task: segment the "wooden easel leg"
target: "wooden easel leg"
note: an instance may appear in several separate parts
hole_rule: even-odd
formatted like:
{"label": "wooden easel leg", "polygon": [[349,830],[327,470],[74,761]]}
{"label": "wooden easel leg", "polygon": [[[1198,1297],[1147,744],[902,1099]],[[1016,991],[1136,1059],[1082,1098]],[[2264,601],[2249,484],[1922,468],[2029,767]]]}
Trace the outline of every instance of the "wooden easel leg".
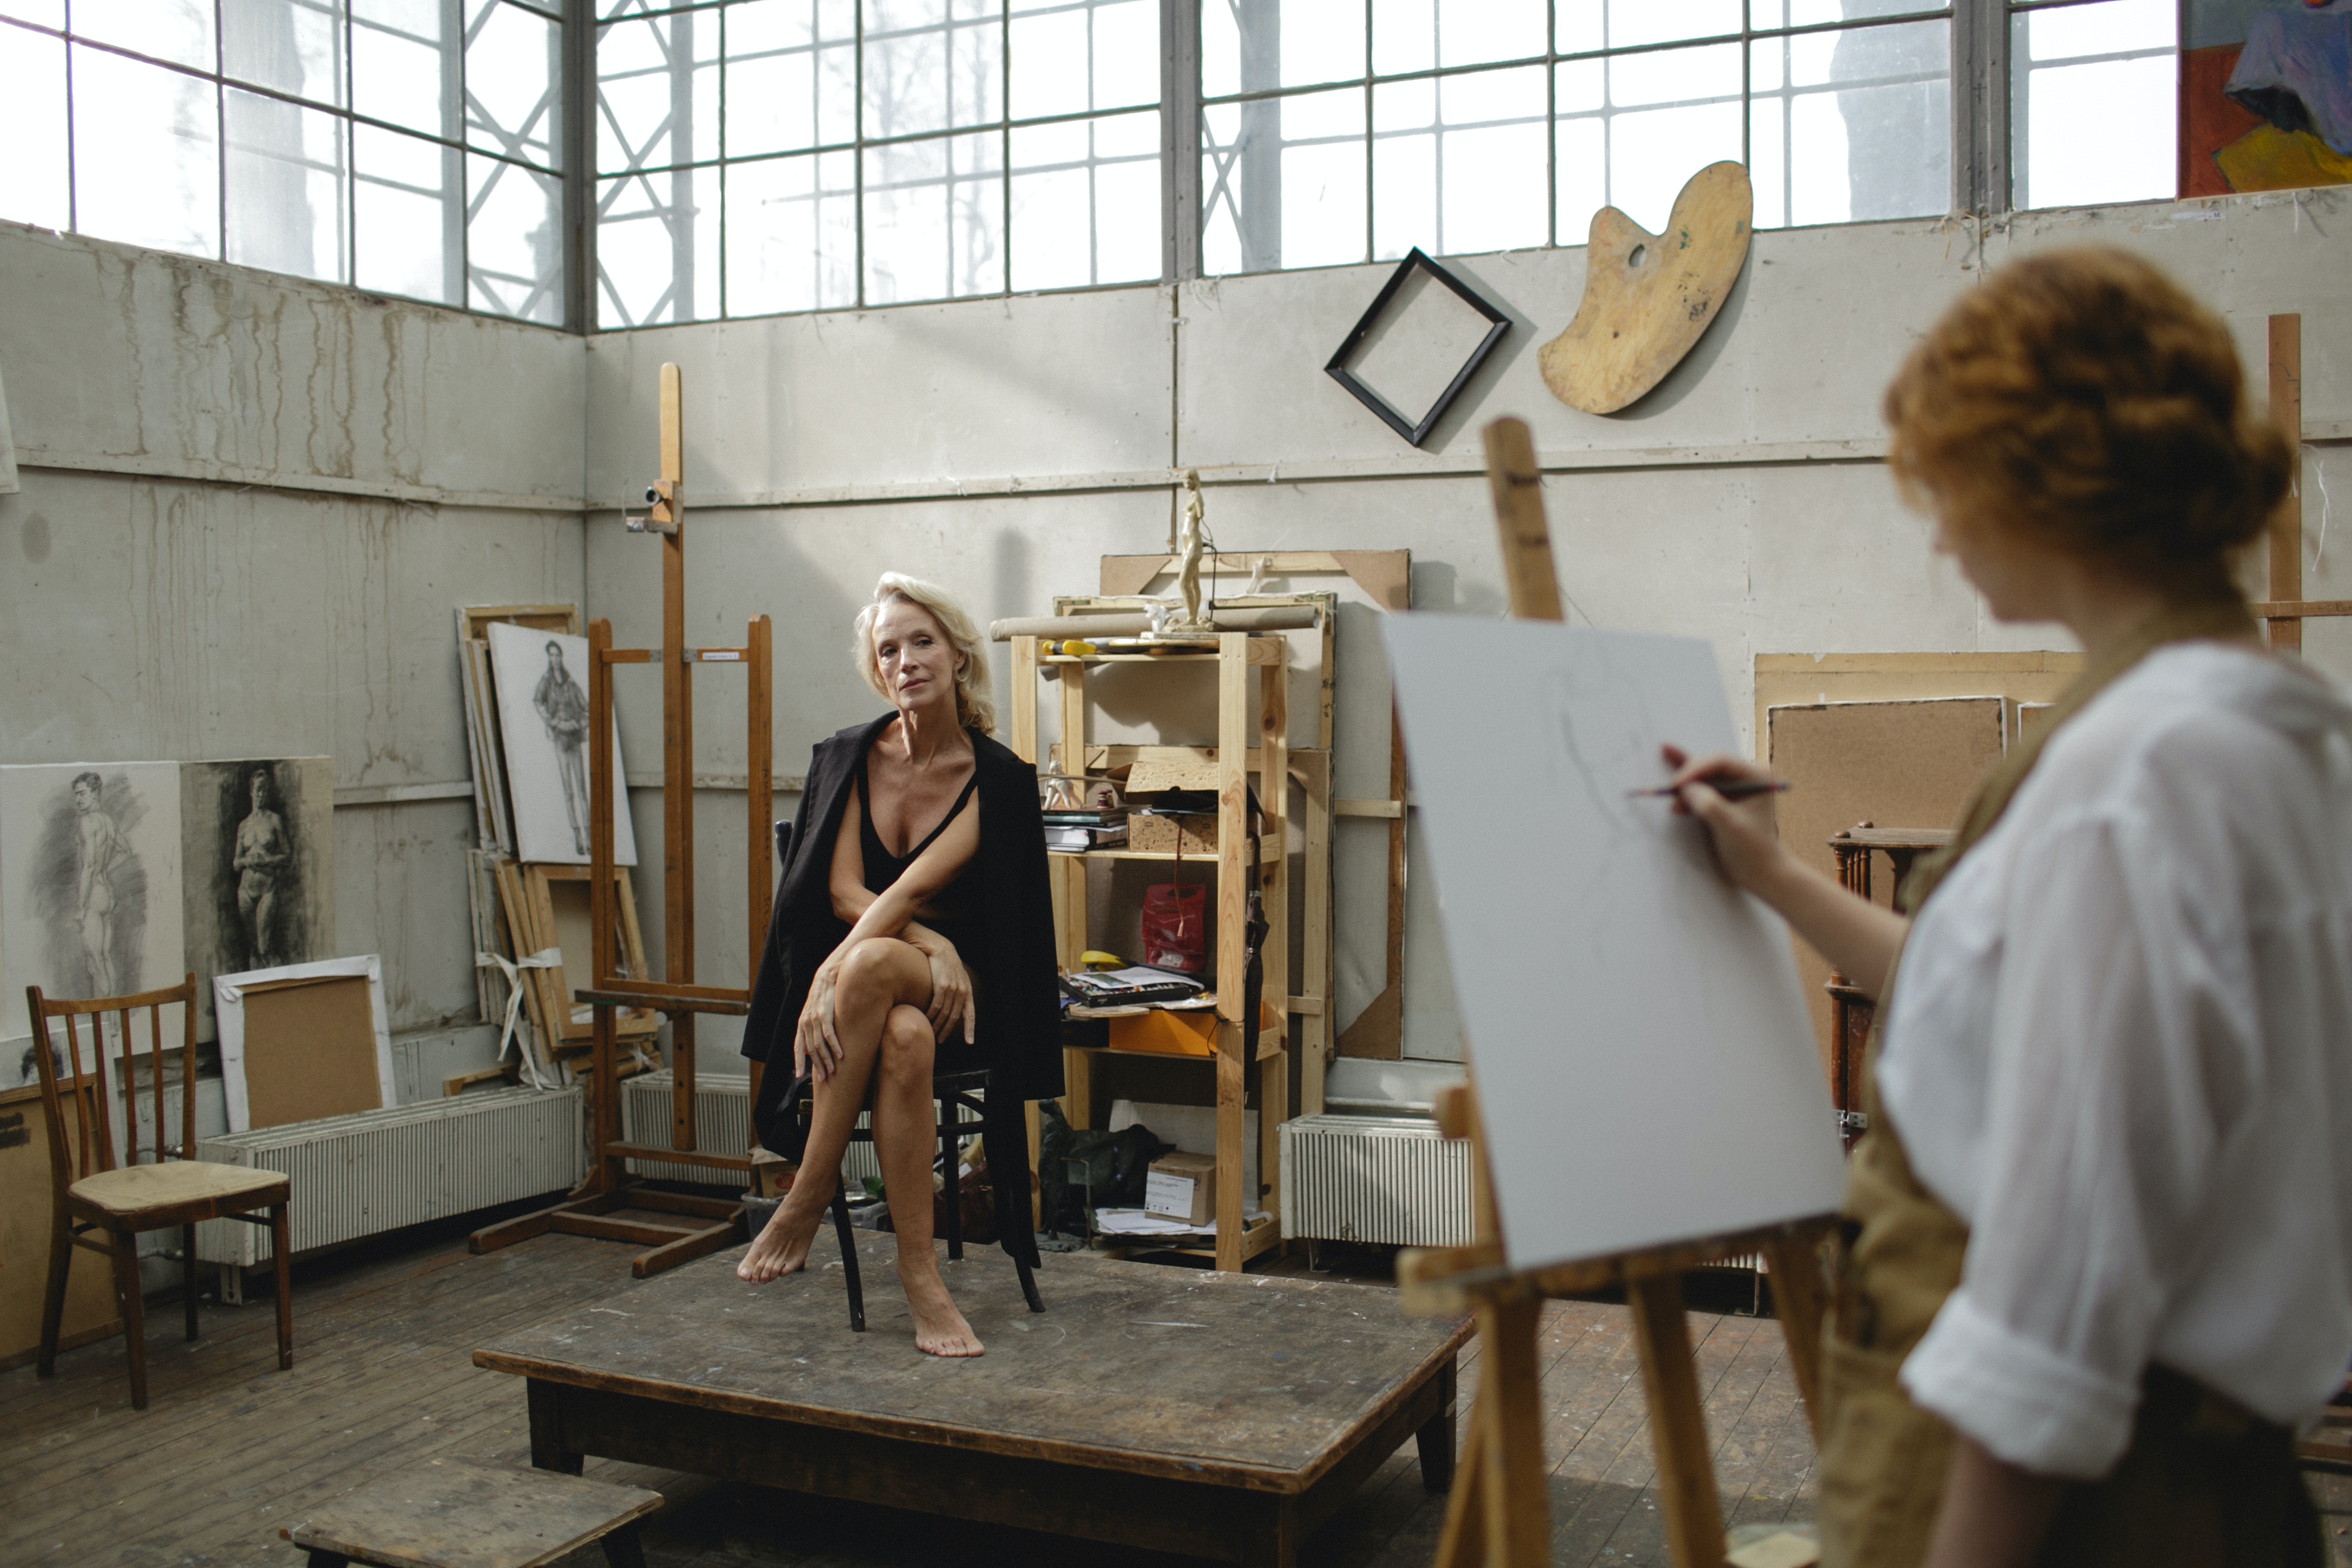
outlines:
{"label": "wooden easel leg", "polygon": [[1475,1414],[1484,1442],[1482,1498],[1487,1563],[1495,1568],[1543,1568],[1550,1555],[1547,1469],[1543,1461],[1539,1380],[1535,1347],[1542,1301],[1530,1300],[1477,1309],[1481,1350],[1481,1386]]}
{"label": "wooden easel leg", "polygon": [[1486,1556],[1485,1517],[1485,1427],[1475,1402],[1450,1490],[1435,1568],[1483,1568]]}
{"label": "wooden easel leg", "polygon": [[1688,1333],[1680,1273],[1669,1273],[1629,1281],[1626,1289],[1633,1316],[1657,1460],[1657,1486],[1672,1563],[1678,1568],[1723,1568],[1726,1548],[1719,1500],[1715,1490],[1710,1452]]}
{"label": "wooden easel leg", "polygon": [[1817,1240],[1804,1238],[1792,1238],[1766,1244],[1776,1308],[1795,1378],[1817,1445],[1821,1437],[1819,1401],[1822,1335],[1826,1293]]}

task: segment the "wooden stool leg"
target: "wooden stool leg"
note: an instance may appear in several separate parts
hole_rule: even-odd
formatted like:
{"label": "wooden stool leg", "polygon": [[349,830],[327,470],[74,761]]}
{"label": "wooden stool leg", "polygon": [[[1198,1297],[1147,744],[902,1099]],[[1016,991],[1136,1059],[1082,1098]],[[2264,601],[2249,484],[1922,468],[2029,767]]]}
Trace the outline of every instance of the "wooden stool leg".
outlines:
{"label": "wooden stool leg", "polygon": [[646,1568],[637,1521],[633,1521],[604,1537],[601,1542],[609,1568]]}
{"label": "wooden stool leg", "polygon": [[199,1331],[197,1297],[196,1227],[192,1223],[182,1227],[184,1311],[185,1339],[194,1343],[198,1337]]}
{"label": "wooden stool leg", "polygon": [[1475,1401],[1465,1441],[1449,1493],[1435,1568],[1483,1568],[1486,1561],[1485,1516],[1485,1428]]}
{"label": "wooden stool leg", "polygon": [[143,1338],[143,1313],[136,1251],[136,1234],[130,1231],[109,1231],[115,1275],[115,1283],[125,1330],[133,1409],[142,1410],[147,1407],[148,1395]]}
{"label": "wooden stool leg", "polygon": [[1626,1289],[1633,1320],[1657,1462],[1657,1485],[1672,1563],[1678,1568],[1721,1568],[1725,1562],[1725,1537],[1678,1272],[1629,1281]]}
{"label": "wooden stool leg", "polygon": [[60,1207],[54,1215],[43,1312],[37,1375],[42,1378],[53,1377],[73,1249],[69,1219]]}
{"label": "wooden stool leg", "polygon": [[1819,1389],[1826,1289],[1819,1248],[1813,1240],[1799,1238],[1774,1241],[1766,1245],[1774,1298],[1792,1369],[1817,1444],[1820,1438]]}
{"label": "wooden stool leg", "polygon": [[308,1568],[345,1568],[351,1560],[345,1555],[320,1548],[307,1548]]}
{"label": "wooden stool leg", "polygon": [[1029,1309],[1034,1313],[1042,1313],[1046,1310],[1034,1279],[1034,1271],[1026,1259],[1016,1256],[1014,1260],[1022,1290]]}
{"label": "wooden stool leg", "polygon": [[293,1324],[290,1291],[290,1241],[287,1206],[281,1202],[270,1208],[274,1261],[277,1324],[279,1368],[289,1371],[293,1365]]}
{"label": "wooden stool leg", "polygon": [[836,1191],[832,1208],[842,1258],[852,1332],[864,1333],[866,1325],[857,1250],[849,1214],[845,1169],[837,1175]]}
{"label": "wooden stool leg", "polygon": [[1416,1448],[1424,1490],[1435,1494],[1451,1491],[1456,1466],[1455,1422],[1455,1364],[1450,1357],[1441,1375],[1441,1396],[1439,1411],[1416,1430]]}
{"label": "wooden stool leg", "polygon": [[1485,1433],[1485,1533],[1489,1545],[1488,1561],[1497,1568],[1544,1568],[1550,1561],[1549,1522],[1536,1341],[1542,1304],[1539,1299],[1479,1307],[1476,1312],[1481,1339],[1482,1380],[1477,1413]]}
{"label": "wooden stool leg", "polygon": [[939,1131],[943,1155],[943,1183],[949,1261],[958,1261],[963,1258],[963,1240],[961,1208],[960,1155],[958,1134],[959,1113],[952,1098],[940,1101]]}

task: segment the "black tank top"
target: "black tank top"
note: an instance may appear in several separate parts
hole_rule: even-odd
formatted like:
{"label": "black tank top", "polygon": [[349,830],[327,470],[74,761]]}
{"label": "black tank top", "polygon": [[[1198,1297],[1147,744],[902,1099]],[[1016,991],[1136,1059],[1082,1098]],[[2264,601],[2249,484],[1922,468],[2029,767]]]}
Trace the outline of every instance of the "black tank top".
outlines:
{"label": "black tank top", "polygon": [[[877,894],[889,888],[950,825],[972,798],[978,784],[978,768],[938,824],[903,856],[893,856],[883,844],[872,820],[866,758],[861,754],[856,771],[860,810],[860,837],[864,885]],[[962,948],[964,933],[976,909],[976,854],[948,884],[930,896],[918,919]]]}

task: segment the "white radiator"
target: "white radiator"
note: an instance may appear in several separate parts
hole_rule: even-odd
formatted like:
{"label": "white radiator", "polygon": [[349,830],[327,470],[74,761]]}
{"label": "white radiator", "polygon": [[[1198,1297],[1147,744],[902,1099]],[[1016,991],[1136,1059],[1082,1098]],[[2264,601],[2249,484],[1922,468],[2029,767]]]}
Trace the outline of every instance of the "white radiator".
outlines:
{"label": "white radiator", "polygon": [[1472,1239],[1471,1171],[1467,1141],[1444,1139],[1427,1119],[1324,1114],[1302,1116],[1280,1124],[1282,1234],[1288,1239],[1433,1246],[1467,1244]]}
{"label": "white radiator", "polygon": [[[748,1076],[729,1076],[698,1072],[696,1080],[696,1143],[698,1152],[742,1155],[752,1144]],[[630,1143],[666,1146],[671,1144],[675,1080],[672,1071],[662,1070],[623,1080],[623,1137]],[[630,1160],[626,1167],[631,1174],[647,1178],[716,1186],[741,1191],[743,1180],[732,1172],[653,1160]],[[852,1186],[869,1176],[878,1177],[879,1170],[871,1144],[852,1143],[844,1164]]]}
{"label": "white radiator", "polygon": [[[279,1172],[292,1178],[289,1215],[291,1244],[295,1254],[574,1186],[584,1172],[583,1101],[580,1088],[542,1091],[520,1086],[198,1140],[199,1159]],[[271,1258],[268,1229],[226,1218],[198,1225],[198,1260],[244,1269]]]}

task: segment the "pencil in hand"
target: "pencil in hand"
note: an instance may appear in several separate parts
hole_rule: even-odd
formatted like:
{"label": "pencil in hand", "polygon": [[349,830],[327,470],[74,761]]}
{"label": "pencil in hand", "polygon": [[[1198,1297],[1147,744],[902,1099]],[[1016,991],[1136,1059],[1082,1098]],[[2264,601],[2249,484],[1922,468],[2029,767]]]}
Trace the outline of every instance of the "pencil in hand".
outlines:
{"label": "pencil in hand", "polygon": [[[1706,784],[1727,800],[1737,800],[1765,794],[1786,792],[1792,787],[1788,780],[1758,780],[1728,779],[1720,781],[1700,779],[1690,782]],[[1675,798],[1679,790],[1669,787],[1629,789],[1628,796],[1633,798]]]}

